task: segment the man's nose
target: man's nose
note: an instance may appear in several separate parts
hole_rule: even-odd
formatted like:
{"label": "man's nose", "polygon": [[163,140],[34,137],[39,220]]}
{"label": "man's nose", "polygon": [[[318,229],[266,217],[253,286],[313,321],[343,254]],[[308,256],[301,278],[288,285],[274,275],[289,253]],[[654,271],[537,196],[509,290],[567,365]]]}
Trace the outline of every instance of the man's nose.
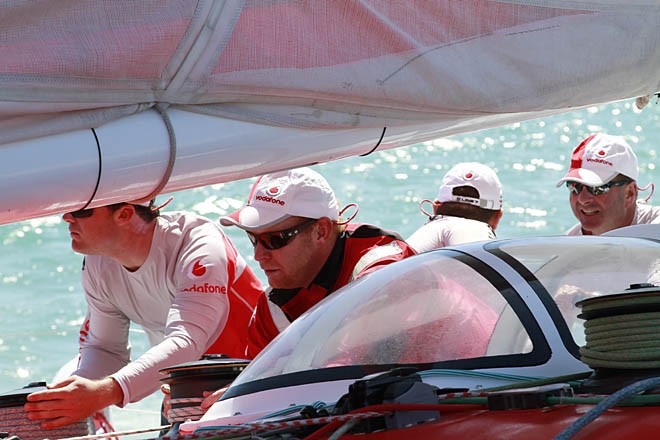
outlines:
{"label": "man's nose", "polygon": [[593,201],[593,199],[597,196],[595,196],[589,191],[588,191],[586,187],[582,187],[580,192],[577,196],[579,202],[582,203],[587,203]]}
{"label": "man's nose", "polygon": [[65,213],[62,217],[63,221],[64,221],[68,223],[72,223],[76,220],[75,219],[71,214],[72,213]]}
{"label": "man's nose", "polygon": [[257,262],[263,261],[268,259],[270,256],[270,250],[268,250],[259,240],[254,247],[254,257]]}

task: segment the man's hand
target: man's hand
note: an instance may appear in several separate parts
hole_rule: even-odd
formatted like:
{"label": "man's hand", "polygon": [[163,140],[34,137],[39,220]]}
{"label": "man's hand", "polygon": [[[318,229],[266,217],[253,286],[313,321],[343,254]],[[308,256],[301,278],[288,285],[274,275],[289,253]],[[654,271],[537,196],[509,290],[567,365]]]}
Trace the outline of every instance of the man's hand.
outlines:
{"label": "man's hand", "polygon": [[[228,389],[229,385],[212,392],[208,391],[203,391],[203,395],[204,399],[200,405],[200,406],[205,413],[224,393]],[[169,411],[172,409],[171,404],[171,390],[168,384],[161,385],[161,390],[164,395],[163,406],[163,416],[168,419]]]}
{"label": "man's hand", "polygon": [[202,409],[206,412],[226,391],[229,388],[230,384],[229,384],[213,392],[203,392],[204,399],[200,405]]}
{"label": "man's hand", "polygon": [[169,385],[167,384],[162,384],[160,388],[162,393],[164,394],[164,396],[162,408],[162,413],[163,417],[167,419],[168,417],[169,412],[171,409],[171,390]]}
{"label": "man's hand", "polygon": [[91,380],[76,376],[72,376],[53,385],[49,385],[47,390],[36,392],[27,396],[28,403],[24,405],[28,420],[42,420],[41,429],[54,429],[77,422],[110,405],[123,403],[123,393],[118,383],[113,378],[106,378],[98,380]]}

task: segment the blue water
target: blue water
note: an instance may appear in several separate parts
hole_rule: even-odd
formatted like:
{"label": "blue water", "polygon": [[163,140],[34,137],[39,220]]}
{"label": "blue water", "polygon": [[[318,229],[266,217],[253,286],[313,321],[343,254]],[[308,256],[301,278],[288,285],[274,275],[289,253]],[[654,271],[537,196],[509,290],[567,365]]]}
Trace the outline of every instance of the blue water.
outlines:
{"label": "blue water", "polygon": [[[421,199],[434,197],[443,174],[455,163],[465,161],[480,161],[496,169],[504,188],[504,215],[497,232],[500,238],[523,236],[560,234],[574,224],[566,188],[555,188],[555,183],[566,171],[572,149],[591,132],[603,132],[625,136],[637,152],[640,166],[639,186],[652,182],[660,184],[660,171],[656,167],[660,136],[660,104],[653,103],[641,112],[634,111],[632,100],[555,116],[376,153],[369,156],[345,159],[314,167],[328,179],[342,204],[356,202],[361,207],[356,220],[395,230],[407,237],[426,220],[417,207]],[[82,256],[71,252],[66,224],[58,216],[0,226],[2,249],[0,264],[0,393],[22,387],[31,381],[50,380],[61,365],[76,355],[78,329],[85,307],[79,280]],[[244,180],[176,193],[168,209],[191,210],[215,219],[242,205],[253,180]],[[160,398],[159,393],[121,410],[112,410],[116,430],[158,426]],[[228,234],[258,274],[259,270],[251,256],[251,246],[243,233],[235,228],[226,228]],[[136,327],[132,332],[133,354],[138,355],[146,349],[146,338]],[[660,194],[650,200],[660,205]]]}

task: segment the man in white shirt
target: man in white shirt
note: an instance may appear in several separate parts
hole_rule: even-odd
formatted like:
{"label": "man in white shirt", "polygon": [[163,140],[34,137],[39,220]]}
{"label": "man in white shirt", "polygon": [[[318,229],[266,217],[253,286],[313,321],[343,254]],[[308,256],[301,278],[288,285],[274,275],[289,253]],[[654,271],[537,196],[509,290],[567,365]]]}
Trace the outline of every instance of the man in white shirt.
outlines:
{"label": "man in white shirt", "polygon": [[[83,419],[111,405],[123,406],[146,397],[159,387],[159,370],[165,367],[198,359],[205,353],[222,353],[243,359],[247,340],[248,321],[263,290],[257,278],[217,224],[203,217],[188,213],[174,212],[161,215],[152,202],[147,205],[124,203],[67,213],[62,217],[68,224],[74,251],[84,254],[82,281],[88,306],[87,315],[80,332],[80,354],[78,367],[72,376],[50,386],[48,390],[29,395],[25,407],[29,420],[41,420],[42,429],[57,428]],[[128,334],[131,323],[139,324],[144,328],[152,348],[131,362]]]}
{"label": "man in white shirt", "polygon": [[[565,183],[569,190],[569,200],[572,211],[579,223],[566,232],[566,235],[600,235],[611,230],[632,225],[641,224],[660,223],[660,207],[648,205],[637,200],[640,189],[637,185],[638,175],[638,164],[637,157],[628,143],[621,137],[604,134],[592,134],[582,141],[572,153],[570,169],[566,175],[557,183],[558,187]],[[647,199],[653,194],[653,189]]]}
{"label": "man in white shirt", "polygon": [[472,163],[460,163],[451,168],[444,176],[435,201],[423,200],[422,204],[426,202],[433,203],[433,215],[429,214],[421,207],[423,213],[429,217],[429,221],[406,240],[409,245],[419,253],[446,246],[492,239],[496,238],[495,231],[502,216],[502,186],[495,172],[487,165]]}

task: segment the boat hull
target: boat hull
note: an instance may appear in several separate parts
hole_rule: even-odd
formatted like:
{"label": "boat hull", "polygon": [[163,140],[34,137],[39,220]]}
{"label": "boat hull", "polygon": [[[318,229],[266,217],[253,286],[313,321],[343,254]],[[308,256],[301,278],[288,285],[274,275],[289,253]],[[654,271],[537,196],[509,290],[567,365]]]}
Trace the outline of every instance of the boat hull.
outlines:
{"label": "boat hull", "polygon": [[[449,438],[478,440],[487,439],[530,440],[552,439],[593,408],[593,405],[558,405],[539,409],[492,411],[485,409],[476,409],[452,411],[441,411],[440,418],[436,421],[421,424],[407,428],[370,433],[366,436],[362,434],[346,435],[341,438],[356,439],[384,440],[408,438],[413,439],[432,439]],[[660,407],[617,407],[606,411],[597,419],[587,425],[571,438],[575,440],[586,439],[613,440],[655,438],[660,429]]]}

